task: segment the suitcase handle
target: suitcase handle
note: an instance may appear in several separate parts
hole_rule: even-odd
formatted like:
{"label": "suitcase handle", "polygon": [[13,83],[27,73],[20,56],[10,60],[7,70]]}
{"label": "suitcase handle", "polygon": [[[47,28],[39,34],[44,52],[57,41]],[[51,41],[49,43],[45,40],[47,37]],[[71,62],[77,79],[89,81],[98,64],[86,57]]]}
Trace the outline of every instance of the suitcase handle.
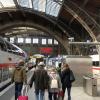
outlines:
{"label": "suitcase handle", "polygon": [[28,92],[28,85],[23,85],[21,93],[23,96],[26,96]]}

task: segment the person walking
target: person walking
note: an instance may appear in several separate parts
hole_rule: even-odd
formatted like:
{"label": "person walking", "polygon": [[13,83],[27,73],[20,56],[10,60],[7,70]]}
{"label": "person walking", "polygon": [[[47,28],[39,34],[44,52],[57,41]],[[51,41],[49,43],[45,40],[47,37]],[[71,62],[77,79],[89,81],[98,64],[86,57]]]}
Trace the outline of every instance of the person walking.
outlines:
{"label": "person walking", "polygon": [[[73,79],[71,79],[73,73],[70,69],[68,64],[66,63],[64,63],[63,66],[61,74],[62,88],[62,89],[64,93],[65,96],[66,87],[67,88],[68,98],[68,100],[71,100],[71,91],[72,83],[75,79],[73,75]],[[63,98],[64,100],[64,95]]]}
{"label": "person walking", "polygon": [[12,83],[15,82],[15,100],[17,100],[17,98],[21,95],[21,91],[23,86],[23,84],[27,84],[26,70],[22,67],[24,67],[24,63],[23,61],[19,62],[18,67],[17,65],[12,75],[11,81]]}
{"label": "person walking", "polygon": [[62,87],[61,82],[60,76],[59,75],[56,70],[56,68],[52,67],[50,71],[49,72],[50,81],[49,82],[49,90],[48,88],[49,94],[49,100],[58,100],[58,94]]}
{"label": "person walking", "polygon": [[62,63],[59,63],[58,68],[57,66],[57,71],[60,77],[61,77],[61,69]]}
{"label": "person walking", "polygon": [[35,96],[36,100],[44,100],[44,94],[46,89],[48,89],[49,83],[49,77],[46,70],[44,68],[45,66],[43,62],[40,62],[38,65],[38,67],[34,72],[30,82],[30,86],[31,88],[34,81],[35,92]]}

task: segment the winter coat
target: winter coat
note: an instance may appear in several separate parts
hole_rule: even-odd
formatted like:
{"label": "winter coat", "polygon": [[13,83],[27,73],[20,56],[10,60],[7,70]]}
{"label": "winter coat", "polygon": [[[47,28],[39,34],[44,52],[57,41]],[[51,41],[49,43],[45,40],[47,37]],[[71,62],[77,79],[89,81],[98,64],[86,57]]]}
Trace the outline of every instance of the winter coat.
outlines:
{"label": "winter coat", "polygon": [[27,79],[26,72],[24,68],[20,68],[18,69],[16,68],[13,73],[12,76],[11,81],[14,82],[23,83],[27,83]]}
{"label": "winter coat", "polygon": [[41,90],[43,90],[48,89],[49,83],[49,77],[46,70],[42,69],[36,69],[34,72],[30,82],[30,86],[31,88],[34,81],[34,86],[36,91]]}
{"label": "winter coat", "polygon": [[70,80],[70,69],[68,68],[69,69],[64,69],[61,73],[61,78],[62,86],[65,87],[71,87],[72,85],[71,81]]}
{"label": "winter coat", "polygon": [[[49,73],[50,80],[49,81],[49,92],[55,93],[53,92],[59,92],[62,87],[61,80],[59,74],[51,72],[52,73]],[[58,84],[58,88],[52,88],[50,87],[51,85],[51,81],[54,79],[56,79]]]}

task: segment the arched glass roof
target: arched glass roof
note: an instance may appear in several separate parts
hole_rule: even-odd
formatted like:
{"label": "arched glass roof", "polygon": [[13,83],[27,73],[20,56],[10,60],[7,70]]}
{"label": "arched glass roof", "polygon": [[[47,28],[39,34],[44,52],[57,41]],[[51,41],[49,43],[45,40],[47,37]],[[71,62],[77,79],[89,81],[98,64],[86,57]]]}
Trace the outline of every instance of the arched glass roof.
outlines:
{"label": "arched glass roof", "polygon": [[[61,8],[63,0],[0,0],[0,8],[8,7],[6,8],[11,7],[15,7],[16,4],[15,3],[16,1],[18,5],[22,7],[30,8],[36,11],[44,12],[49,15],[57,17]],[[60,4],[56,2],[59,1],[60,1]]]}
{"label": "arched glass roof", "polygon": [[0,0],[0,8],[9,7],[15,7],[14,1],[12,0]]}

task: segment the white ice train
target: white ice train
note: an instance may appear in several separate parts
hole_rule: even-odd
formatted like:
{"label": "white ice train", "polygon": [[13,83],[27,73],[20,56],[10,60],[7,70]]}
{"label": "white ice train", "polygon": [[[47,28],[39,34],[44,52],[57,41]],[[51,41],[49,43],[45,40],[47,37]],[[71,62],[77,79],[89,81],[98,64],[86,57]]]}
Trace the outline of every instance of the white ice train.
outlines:
{"label": "white ice train", "polygon": [[21,49],[15,45],[13,44],[12,44],[1,37],[0,38],[0,83],[3,83],[4,84],[1,84],[0,85],[1,88],[3,86],[1,85],[6,84],[6,80],[8,82],[7,80],[9,80],[11,76],[11,72],[12,70],[20,60],[25,60],[25,59],[27,56],[25,52]]}
{"label": "white ice train", "polygon": [[94,75],[100,75],[100,57],[97,53],[96,55],[92,55],[90,56],[92,59],[92,70]]}

